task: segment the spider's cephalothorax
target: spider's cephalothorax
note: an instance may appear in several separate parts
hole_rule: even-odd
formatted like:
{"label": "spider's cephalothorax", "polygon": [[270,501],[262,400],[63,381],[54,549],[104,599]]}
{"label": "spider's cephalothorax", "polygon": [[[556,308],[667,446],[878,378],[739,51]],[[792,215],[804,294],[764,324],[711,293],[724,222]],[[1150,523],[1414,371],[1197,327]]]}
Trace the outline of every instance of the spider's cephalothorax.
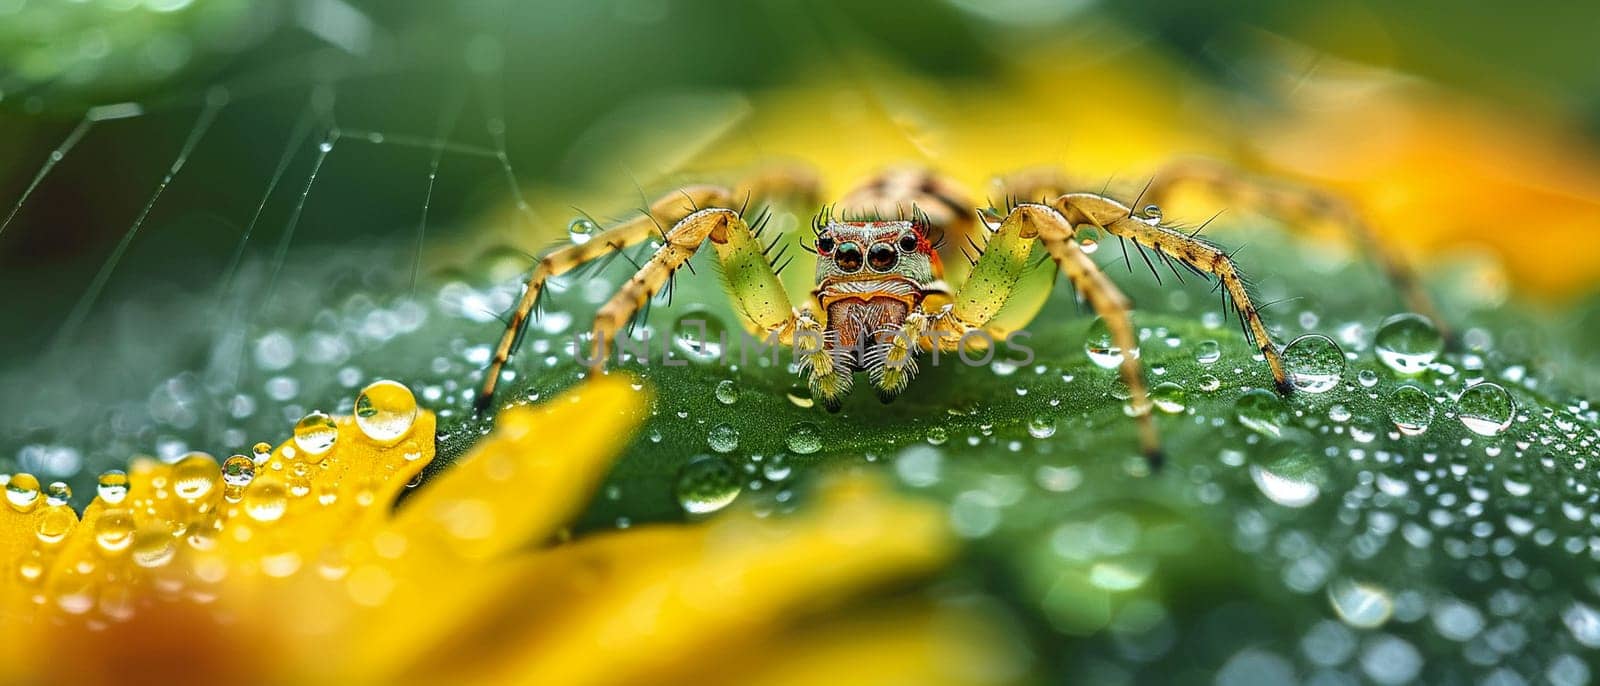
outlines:
{"label": "spider's cephalothorax", "polygon": [[[817,261],[814,297],[827,324],[821,338],[831,356],[832,375],[814,380],[830,409],[836,408],[855,371],[866,371],[876,380],[914,364],[914,357],[892,359],[896,334],[904,329],[908,315],[920,312],[925,295],[931,290],[942,290],[942,266],[928,234],[931,228],[925,221],[905,220],[834,221],[820,221],[814,244]],[[879,396],[887,402],[903,388],[903,383],[887,387],[878,383]]]}
{"label": "spider's cephalothorax", "polygon": [[[1212,279],[1236,312],[1246,338],[1258,347],[1280,392],[1292,391],[1287,372],[1231,253],[1189,231],[1161,223],[1159,211],[1135,211],[1141,200],[1163,203],[1177,186],[1201,187],[1226,198],[1291,218],[1332,217],[1374,250],[1413,310],[1432,315],[1432,305],[1404,262],[1394,258],[1358,216],[1328,196],[1307,189],[1249,179],[1216,164],[1190,161],[1161,171],[1135,202],[1125,204],[1100,193],[1070,192],[1072,185],[1058,173],[1031,171],[998,178],[993,190],[1006,201],[1004,208],[979,210],[953,182],[923,169],[899,169],[882,174],[842,197],[839,218],[825,209],[814,224],[815,290],[792,298],[778,277],[784,266],[773,253],[777,238],[763,246],[764,222],[746,223],[743,209],[783,198],[816,204],[819,184],[809,170],[776,167],[733,186],[685,186],[659,199],[641,216],[545,256],[538,264],[494,354],[477,401],[485,410],[548,279],[657,236],[662,244],[598,313],[593,329],[595,369],[602,369],[614,337],[705,243],[714,250],[740,321],[752,333],[792,345],[815,399],[837,412],[859,373],[864,373],[882,400],[893,400],[915,376],[917,356],[934,346],[949,350],[973,333],[987,341],[1003,340],[1037,314],[1046,293],[1019,289],[1036,245],[1042,249],[1107,325],[1115,346],[1128,351],[1138,347],[1126,297],[1076,242],[1075,228],[1088,225],[1136,250],[1153,269],[1158,262]],[[1138,422],[1141,447],[1154,464],[1159,460],[1159,444],[1137,355],[1123,355],[1120,369]]]}

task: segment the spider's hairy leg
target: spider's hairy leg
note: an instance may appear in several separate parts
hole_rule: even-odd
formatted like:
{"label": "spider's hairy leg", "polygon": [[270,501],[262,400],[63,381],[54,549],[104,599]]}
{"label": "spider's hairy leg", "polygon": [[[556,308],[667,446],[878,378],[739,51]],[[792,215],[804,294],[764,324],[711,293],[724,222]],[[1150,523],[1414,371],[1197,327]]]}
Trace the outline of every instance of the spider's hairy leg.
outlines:
{"label": "spider's hairy leg", "polygon": [[1179,191],[1192,188],[1203,191],[1216,199],[1290,223],[1330,222],[1349,235],[1352,240],[1376,260],[1409,309],[1430,318],[1448,340],[1453,340],[1450,329],[1439,313],[1435,304],[1421,284],[1412,265],[1394,250],[1351,204],[1335,194],[1309,186],[1259,177],[1219,161],[1197,158],[1173,163],[1159,170],[1145,195],[1151,202],[1162,204],[1169,202]]}
{"label": "spider's hairy leg", "polygon": [[1231,298],[1249,337],[1262,353],[1271,371],[1278,391],[1284,395],[1292,394],[1293,389],[1279,350],[1273,342],[1253,300],[1245,279],[1230,254],[1217,245],[1193,235],[1155,224],[1133,216],[1130,208],[1104,196],[1088,193],[1075,193],[1061,196],[1051,204],[1069,221],[1069,226],[1085,224],[1097,227],[1117,237],[1132,240],[1141,248],[1154,249],[1205,274],[1215,276]]}
{"label": "spider's hairy leg", "polygon": [[742,320],[759,333],[782,340],[793,337],[795,315],[787,295],[749,227],[737,211],[723,208],[709,208],[692,213],[676,223],[666,233],[666,241],[597,313],[593,329],[592,369],[597,373],[603,369],[614,337],[653,295],[662,288],[675,271],[685,264],[706,241],[710,242],[723,269],[726,287]]}
{"label": "spider's hairy leg", "polygon": [[[1129,312],[1130,302],[1080,248],[1072,237],[1072,225],[1056,210],[1041,204],[1025,203],[1018,206],[1007,215],[948,310],[937,317],[937,325],[943,333],[961,336],[974,329],[985,327],[1010,296],[1018,280],[1025,271],[1034,241],[1039,241],[1077,289],[1106,324],[1116,344],[1126,352],[1137,348],[1137,339]],[[1139,358],[1131,354],[1124,354],[1119,371],[1129,389],[1138,424],[1141,449],[1153,468],[1162,464],[1162,454]]]}
{"label": "spider's hairy leg", "polygon": [[730,188],[716,185],[690,185],[664,194],[638,215],[593,237],[586,243],[566,246],[544,257],[535,268],[499,342],[486,372],[474,407],[481,413],[490,406],[503,369],[513,354],[529,320],[535,312],[546,281],[620,249],[640,243],[654,236],[664,239],[667,229],[697,210],[714,207],[733,208],[777,197],[787,197],[804,202],[813,202],[819,192],[819,181],[815,172],[797,165],[782,165],[757,169]]}
{"label": "spider's hairy leg", "polygon": [[489,364],[474,407],[480,412],[487,409],[492,402],[503,368],[508,363],[527,324],[533,315],[547,281],[615,251],[644,241],[661,230],[660,226],[671,225],[699,207],[728,205],[731,201],[731,192],[719,186],[699,185],[689,186],[665,195],[652,204],[648,211],[621,224],[597,234],[585,243],[565,246],[543,257],[532,271],[521,298],[513,311]]}

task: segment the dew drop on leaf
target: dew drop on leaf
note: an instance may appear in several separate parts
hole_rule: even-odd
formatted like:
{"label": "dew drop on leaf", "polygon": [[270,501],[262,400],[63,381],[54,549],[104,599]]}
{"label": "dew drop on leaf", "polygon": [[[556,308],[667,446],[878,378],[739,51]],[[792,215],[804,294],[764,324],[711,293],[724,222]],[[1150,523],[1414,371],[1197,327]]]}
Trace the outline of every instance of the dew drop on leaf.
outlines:
{"label": "dew drop on leaf", "polygon": [[[1103,369],[1115,369],[1120,365],[1123,359],[1124,351],[1114,343],[1110,329],[1103,319],[1097,317],[1090,325],[1085,342],[1085,350],[1090,360]],[[1136,347],[1127,352],[1136,358],[1140,357],[1139,349]]]}
{"label": "dew drop on leaf", "polygon": [[1280,399],[1273,392],[1262,389],[1256,389],[1242,395],[1235,403],[1235,416],[1240,424],[1259,433],[1273,437],[1280,437],[1288,418],[1287,411]]}
{"label": "dew drop on leaf", "polygon": [[1457,400],[1458,418],[1467,428],[1477,434],[1485,436],[1496,436],[1509,427],[1515,412],[1515,404],[1507,391],[1499,385],[1492,383],[1481,383],[1464,390]]}
{"label": "dew drop on leaf", "polygon": [[1374,348],[1382,364],[1399,374],[1409,376],[1419,374],[1427,369],[1437,357],[1443,347],[1443,338],[1432,322],[1423,316],[1411,313],[1402,313],[1386,318],[1380,325],[1374,337]]}
{"label": "dew drop on leaf", "polygon": [[675,493],[678,503],[686,513],[698,515],[715,512],[725,507],[736,499],[742,488],[742,479],[737,470],[723,458],[713,455],[702,455],[687,462],[679,472],[675,486]]}
{"label": "dew drop on leaf", "polygon": [[785,441],[789,450],[796,454],[811,454],[820,450],[822,446],[820,427],[811,422],[801,422],[790,426],[785,435]]}
{"label": "dew drop on leaf", "polygon": [[1217,341],[1213,340],[1205,340],[1198,343],[1194,351],[1194,358],[1197,363],[1204,365],[1210,365],[1220,360],[1221,356],[1221,348]]}
{"label": "dew drop on leaf", "polygon": [[1036,416],[1029,420],[1027,427],[1029,434],[1035,438],[1043,439],[1053,436],[1057,430],[1057,425],[1053,418],[1045,416]]}
{"label": "dew drop on leaf", "polygon": [[33,475],[25,473],[13,474],[5,485],[6,497],[9,504],[18,511],[26,512],[32,509],[39,498],[41,490],[39,481]]}
{"label": "dew drop on leaf", "polygon": [[719,382],[716,386],[714,391],[714,395],[717,401],[724,405],[734,405],[739,400],[740,394],[739,388],[734,381],[725,379]]}
{"label": "dew drop on leaf", "polygon": [[1336,387],[1341,380],[1346,367],[1344,354],[1333,340],[1321,334],[1305,334],[1292,341],[1283,351],[1284,361],[1289,368],[1291,380],[1297,390],[1309,393],[1323,393]]}
{"label": "dew drop on leaf", "polygon": [[1410,436],[1419,435],[1427,431],[1435,413],[1432,400],[1425,392],[1413,386],[1402,386],[1389,395],[1386,403],[1390,417],[1396,428],[1403,434]]}
{"label": "dew drop on leaf", "polygon": [[715,451],[721,453],[730,453],[739,446],[740,436],[738,430],[727,423],[719,423],[710,430],[707,437],[707,444]]}

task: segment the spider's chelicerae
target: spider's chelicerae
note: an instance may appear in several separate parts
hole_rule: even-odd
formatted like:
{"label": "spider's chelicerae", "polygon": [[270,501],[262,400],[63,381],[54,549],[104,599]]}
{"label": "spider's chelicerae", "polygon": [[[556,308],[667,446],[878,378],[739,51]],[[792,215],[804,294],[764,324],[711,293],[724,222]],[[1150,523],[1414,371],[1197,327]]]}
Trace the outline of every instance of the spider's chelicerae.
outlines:
{"label": "spider's chelicerae", "polygon": [[[805,297],[791,297],[780,283],[770,244],[761,242],[762,222],[746,223],[743,209],[781,199],[817,204],[819,183],[809,170],[773,167],[732,186],[690,185],[663,196],[636,218],[544,256],[534,270],[486,372],[477,407],[485,409],[548,279],[658,235],[662,245],[598,312],[593,329],[593,361],[598,372],[617,334],[708,240],[721,264],[726,288],[745,327],[758,336],[794,346],[814,397],[830,410],[838,410],[860,371],[885,403],[903,391],[917,371],[916,358],[936,346],[947,352],[964,340],[998,341],[1026,324],[1040,308],[999,316],[1017,290],[1037,241],[1107,326],[1116,348],[1133,351],[1137,344],[1127,299],[1074,238],[1077,227],[1091,227],[1132,244],[1153,270],[1157,261],[1213,280],[1237,313],[1246,336],[1258,347],[1282,394],[1294,389],[1280,354],[1260,316],[1252,292],[1229,252],[1189,230],[1161,223],[1157,207],[1179,186],[1201,187],[1228,201],[1292,220],[1332,219],[1350,231],[1376,255],[1412,309],[1440,321],[1406,264],[1393,256],[1349,207],[1315,190],[1247,177],[1215,162],[1191,161],[1170,166],[1157,174],[1130,206],[1099,193],[1074,192],[1064,175],[1038,169],[997,178],[994,191],[1007,200],[1004,211],[978,208],[955,183],[924,169],[900,169],[883,173],[822,210],[814,224],[815,289]],[[1135,408],[1150,407],[1138,357],[1124,354],[1120,368]],[[1160,461],[1159,440],[1149,411],[1136,412],[1141,448],[1153,463]],[[1134,211],[1143,199],[1153,206]]]}

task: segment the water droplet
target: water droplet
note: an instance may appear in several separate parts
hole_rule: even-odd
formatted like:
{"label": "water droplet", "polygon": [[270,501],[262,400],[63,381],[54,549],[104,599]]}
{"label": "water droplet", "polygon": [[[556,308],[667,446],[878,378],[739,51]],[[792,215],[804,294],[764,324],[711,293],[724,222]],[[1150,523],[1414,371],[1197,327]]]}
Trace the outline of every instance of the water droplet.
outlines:
{"label": "water droplet", "polygon": [[328,415],[320,411],[313,411],[297,422],[293,432],[293,441],[300,450],[311,456],[319,456],[328,452],[334,445],[338,437],[338,430],[335,421]]}
{"label": "water droplet", "polygon": [[256,468],[255,462],[251,458],[241,455],[232,455],[224,461],[221,468],[223,481],[227,485],[233,487],[242,487],[247,485],[254,479]]}
{"label": "water droplet", "polygon": [[707,439],[708,445],[715,451],[721,453],[727,453],[737,449],[740,439],[739,431],[727,423],[719,423],[710,430]]}
{"label": "water droplet", "polygon": [[1374,346],[1379,359],[1392,370],[1403,375],[1416,375],[1426,370],[1443,348],[1443,338],[1431,321],[1419,314],[1403,313],[1386,318],[1380,325],[1375,335]]}
{"label": "water droplet", "polygon": [[777,482],[787,479],[792,473],[792,468],[782,454],[774,456],[762,466],[762,473],[765,478],[770,481]]}
{"label": "water droplet", "polygon": [[[1114,343],[1110,329],[1103,319],[1097,317],[1089,327],[1085,343],[1085,350],[1090,360],[1103,369],[1115,369],[1122,363],[1124,351]],[[1140,354],[1138,347],[1134,347],[1129,353],[1136,359]]]}
{"label": "water droplet", "polygon": [[53,504],[44,509],[37,524],[35,533],[40,542],[50,546],[62,541],[78,522],[76,514],[71,508],[63,504]]}
{"label": "water droplet", "polygon": [[1358,374],[1358,383],[1363,387],[1370,388],[1376,385],[1379,380],[1377,374],[1373,371],[1369,369],[1361,369]]}
{"label": "water droplet", "polygon": [[1240,424],[1259,433],[1274,437],[1280,437],[1289,414],[1278,396],[1271,392],[1263,389],[1256,389],[1242,395],[1235,403],[1235,415]]}
{"label": "water droplet", "polygon": [[173,538],[167,531],[157,528],[145,528],[134,532],[130,556],[137,565],[147,568],[155,568],[163,566],[172,560],[176,552]]}
{"label": "water droplet", "polygon": [[1425,392],[1413,386],[1402,386],[1389,395],[1387,403],[1390,418],[1401,433],[1410,436],[1419,435],[1426,432],[1435,414],[1433,402]]}
{"label": "water droplet", "polygon": [[1047,416],[1036,416],[1029,420],[1027,427],[1029,434],[1036,438],[1042,439],[1051,437],[1056,433],[1057,427],[1055,419]]}
{"label": "water droplet", "polygon": [[171,475],[173,492],[181,498],[192,501],[202,498],[210,492],[220,475],[220,470],[214,458],[208,454],[201,452],[190,452],[173,465]]}
{"label": "water droplet", "polygon": [[288,502],[288,496],[284,483],[278,479],[265,477],[251,485],[245,494],[243,502],[246,513],[253,519],[260,522],[273,522],[281,518],[285,512]]}
{"label": "water droplet", "polygon": [[743,479],[736,469],[723,458],[712,455],[702,455],[691,460],[680,470],[675,487],[676,498],[685,512],[696,515],[712,513],[725,507],[736,499],[742,488]]}
{"label": "water droplet", "polygon": [[1204,365],[1210,365],[1220,360],[1221,356],[1221,351],[1220,346],[1216,340],[1205,340],[1198,343],[1194,351],[1194,358],[1197,363]]}
{"label": "water droplet", "polygon": [[931,445],[941,445],[947,442],[948,436],[946,429],[942,427],[930,427],[925,434],[925,440]]}
{"label": "water droplet", "polygon": [[1296,389],[1310,393],[1323,393],[1336,387],[1341,380],[1346,367],[1344,354],[1333,340],[1322,334],[1304,334],[1293,340],[1283,351],[1284,360],[1290,371],[1291,379]]}
{"label": "water droplet", "polygon": [[1148,204],[1142,209],[1142,214],[1148,223],[1153,224],[1159,224],[1163,219],[1163,210],[1157,204]]}
{"label": "water droplet", "polygon": [[72,490],[69,485],[61,481],[54,481],[47,487],[45,492],[47,505],[55,506],[59,506],[68,504],[72,496]]}
{"label": "water droplet", "polygon": [[1158,384],[1150,390],[1150,399],[1155,408],[1168,414],[1178,414],[1184,412],[1186,408],[1186,392],[1180,384],[1171,381],[1167,381]]}
{"label": "water droplet", "polygon": [[257,465],[263,464],[270,459],[272,452],[272,446],[265,442],[258,442],[252,448],[252,457]]}
{"label": "water droplet", "polygon": [[738,401],[740,394],[739,388],[734,381],[725,379],[721,381],[716,385],[714,393],[716,400],[723,405],[734,405]]}
{"label": "water droplet", "polygon": [[573,244],[581,245],[587,243],[600,230],[597,224],[588,218],[582,217],[572,219],[569,223],[568,230],[569,238]]}
{"label": "water droplet", "polygon": [[[412,391],[403,384],[390,380],[379,380],[365,387],[358,396],[354,406],[355,422],[366,437],[382,444],[390,444],[398,441],[409,433],[418,413],[418,406]],[[297,428],[297,443],[300,435]]]}
{"label": "water droplet", "polygon": [[800,422],[789,427],[785,437],[786,445],[791,452],[802,455],[816,453],[822,448],[821,431],[817,425],[811,422]]}
{"label": "water droplet", "polygon": [[26,473],[13,474],[5,484],[6,496],[8,501],[13,508],[25,512],[31,510],[38,500],[40,495],[40,484],[36,477]]}
{"label": "water droplet", "polygon": [[126,497],[129,486],[129,479],[126,473],[121,470],[109,470],[101,474],[98,478],[96,491],[98,496],[105,504],[113,506],[120,504]]}
{"label": "water droplet", "polygon": [[1221,382],[1219,378],[1210,374],[1200,376],[1198,387],[1203,391],[1210,392],[1218,390],[1221,386]]}
{"label": "water droplet", "polygon": [[1464,390],[1457,400],[1459,420],[1470,430],[1477,434],[1485,436],[1495,436],[1509,427],[1515,412],[1515,405],[1507,390],[1494,383],[1481,383]]}
{"label": "water droplet", "polygon": [[128,511],[120,509],[111,509],[103,512],[95,522],[95,538],[98,545],[107,552],[116,552],[126,549],[132,541],[135,525],[134,519]]}
{"label": "water droplet", "polygon": [[1309,454],[1297,453],[1288,457],[1280,459],[1267,466],[1250,465],[1250,474],[1258,489],[1270,500],[1282,506],[1297,508],[1309,505],[1319,497],[1321,476],[1317,461]]}
{"label": "water droplet", "polygon": [[675,353],[695,362],[704,363],[712,363],[721,359],[725,350],[733,339],[723,321],[710,311],[702,308],[696,308],[686,312],[674,322],[672,329],[673,346]]}
{"label": "water droplet", "polygon": [[1076,232],[1075,237],[1082,251],[1086,254],[1094,254],[1099,248],[1101,241],[1101,235],[1099,229],[1095,227],[1087,225],[1079,228]]}
{"label": "water droplet", "polygon": [[1352,627],[1363,629],[1377,628],[1387,622],[1394,612],[1394,600],[1386,589],[1378,585],[1340,578],[1329,583],[1326,590],[1331,606],[1340,619]]}

